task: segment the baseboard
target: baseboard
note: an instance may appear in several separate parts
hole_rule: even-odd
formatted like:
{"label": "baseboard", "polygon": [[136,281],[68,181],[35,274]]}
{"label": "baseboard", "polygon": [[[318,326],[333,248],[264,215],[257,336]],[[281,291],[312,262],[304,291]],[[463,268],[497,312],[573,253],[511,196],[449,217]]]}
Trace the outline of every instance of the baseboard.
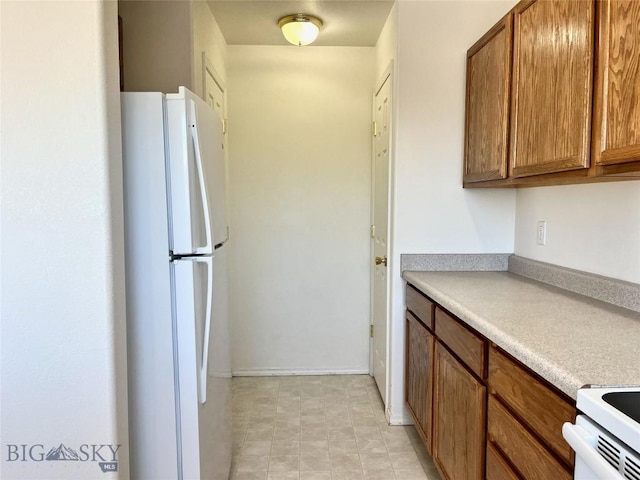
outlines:
{"label": "baseboard", "polygon": [[333,375],[343,375],[356,374],[360,375],[364,374],[369,375],[369,369],[308,369],[283,369],[273,368],[271,369],[239,369],[231,371],[233,376],[300,376]]}
{"label": "baseboard", "polygon": [[388,414],[387,419],[390,425],[412,425],[414,424],[413,420],[409,414],[405,414],[395,415]]}

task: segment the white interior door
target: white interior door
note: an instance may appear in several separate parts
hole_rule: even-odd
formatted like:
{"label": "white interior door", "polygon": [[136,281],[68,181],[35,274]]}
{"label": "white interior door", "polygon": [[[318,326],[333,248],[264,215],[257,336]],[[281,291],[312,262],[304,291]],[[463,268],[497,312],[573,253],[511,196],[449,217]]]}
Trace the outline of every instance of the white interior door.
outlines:
{"label": "white interior door", "polygon": [[219,76],[208,59],[205,52],[202,53],[203,75],[203,85],[204,99],[209,106],[218,114],[221,119],[225,120],[225,103],[224,86]]}
{"label": "white interior door", "polygon": [[376,93],[374,107],[374,136],[373,183],[372,270],[372,318],[373,332],[371,345],[372,353],[372,372],[385,405],[387,401],[387,353],[388,307],[388,245],[389,191],[389,169],[391,114],[391,74],[386,73]]}

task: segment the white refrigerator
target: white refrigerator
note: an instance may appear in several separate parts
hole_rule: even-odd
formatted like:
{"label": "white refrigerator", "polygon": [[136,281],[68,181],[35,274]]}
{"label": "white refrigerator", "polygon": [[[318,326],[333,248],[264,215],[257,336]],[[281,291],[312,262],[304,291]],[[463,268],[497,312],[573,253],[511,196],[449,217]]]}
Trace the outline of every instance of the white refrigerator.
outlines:
{"label": "white refrigerator", "polygon": [[231,375],[229,346],[226,187],[226,171],[221,119],[206,103],[182,86],[177,94],[147,93],[121,93],[123,151],[126,260],[128,386],[131,478],[138,480],[228,480],[231,461]]}

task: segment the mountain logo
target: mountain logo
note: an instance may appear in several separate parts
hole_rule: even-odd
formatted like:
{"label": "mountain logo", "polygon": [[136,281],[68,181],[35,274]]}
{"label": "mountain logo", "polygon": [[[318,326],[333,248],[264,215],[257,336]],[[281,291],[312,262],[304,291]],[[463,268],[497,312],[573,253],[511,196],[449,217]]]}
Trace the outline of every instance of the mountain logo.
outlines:
{"label": "mountain logo", "polygon": [[68,447],[61,443],[58,447],[52,447],[46,455],[45,460],[50,461],[78,461],[79,457],[77,453],[72,449]]}
{"label": "mountain logo", "polygon": [[[57,462],[57,466],[61,469],[70,468],[74,469],[85,462],[95,463],[103,473],[113,473],[118,472],[118,460],[117,455],[122,445],[106,443],[82,443],[75,449],[69,447],[62,443],[49,449],[42,443],[31,444],[21,443],[19,444],[6,444],[6,458],[3,454],[5,462]],[[72,465],[64,462],[79,462]]]}

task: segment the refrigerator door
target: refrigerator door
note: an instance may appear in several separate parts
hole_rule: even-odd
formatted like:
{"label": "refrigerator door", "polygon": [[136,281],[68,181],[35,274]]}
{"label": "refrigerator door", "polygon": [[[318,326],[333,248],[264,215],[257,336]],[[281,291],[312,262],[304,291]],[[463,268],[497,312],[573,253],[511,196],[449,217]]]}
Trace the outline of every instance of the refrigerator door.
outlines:
{"label": "refrigerator door", "polygon": [[168,163],[170,199],[170,247],[174,254],[184,255],[199,254],[212,254],[216,244],[224,243],[227,237],[226,206],[226,167],[223,148],[222,122],[215,112],[200,99],[181,86],[179,93],[166,96],[168,154]]}
{"label": "refrigerator door", "polygon": [[[179,405],[178,431],[179,445],[179,461],[183,479],[202,479],[219,478],[213,473],[225,471],[225,476],[218,477],[226,479],[229,472],[230,463],[231,441],[229,424],[230,418],[230,376],[223,378],[211,367],[217,365],[218,323],[216,316],[219,310],[218,303],[224,304],[225,316],[227,302],[221,300],[216,288],[215,259],[209,256],[186,258],[173,262],[175,329],[178,373],[176,398]],[[228,346],[228,326],[226,332]],[[221,321],[226,324],[226,318]]]}

